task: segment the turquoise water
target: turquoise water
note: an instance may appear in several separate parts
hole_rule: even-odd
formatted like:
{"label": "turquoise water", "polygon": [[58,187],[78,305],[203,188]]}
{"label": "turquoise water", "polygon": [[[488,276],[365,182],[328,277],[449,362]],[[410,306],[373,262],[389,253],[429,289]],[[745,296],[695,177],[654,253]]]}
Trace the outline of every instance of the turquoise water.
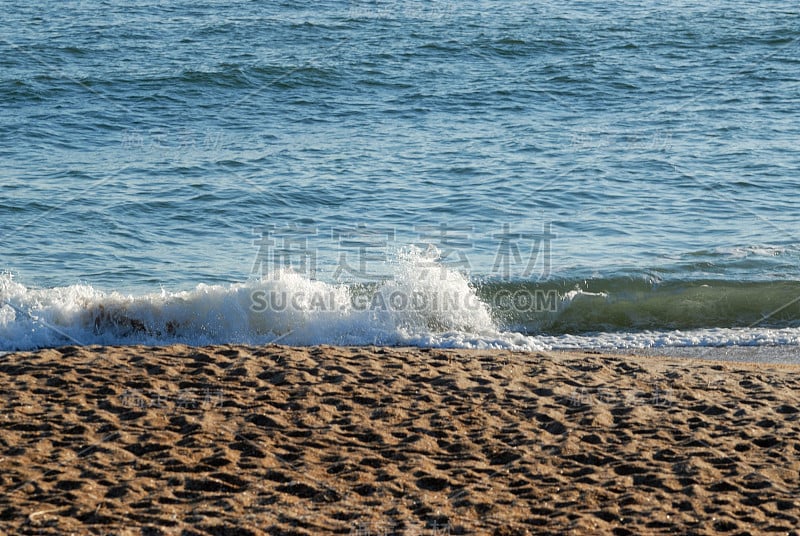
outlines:
{"label": "turquoise water", "polygon": [[333,2],[39,2],[4,6],[0,44],[0,314],[0,350],[76,343],[259,342],[513,346],[532,348],[559,346],[645,347],[678,345],[797,344],[800,339],[800,206],[796,195],[800,181],[800,9],[792,2],[659,3],[443,2],[352,2]]}

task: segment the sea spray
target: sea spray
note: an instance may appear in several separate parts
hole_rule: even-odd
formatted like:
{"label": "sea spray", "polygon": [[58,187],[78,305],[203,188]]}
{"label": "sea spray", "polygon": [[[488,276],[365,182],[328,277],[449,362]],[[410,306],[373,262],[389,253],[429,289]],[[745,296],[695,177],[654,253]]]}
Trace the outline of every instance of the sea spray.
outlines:
{"label": "sea spray", "polygon": [[288,270],[278,272],[265,279],[224,286],[200,284],[192,291],[163,292],[136,296],[102,292],[84,284],[50,289],[29,289],[6,274],[0,280],[0,350],[14,350],[72,344],[166,344],[178,342],[192,344],[244,343],[259,344],[276,341],[297,345],[332,344],[362,345],[366,344],[471,347],[538,347],[533,338],[526,337],[521,346],[510,341],[520,341],[519,334],[504,335],[495,325],[489,308],[478,297],[467,277],[436,262],[436,253],[410,248],[398,253],[392,276],[383,282],[369,286],[315,281]]}

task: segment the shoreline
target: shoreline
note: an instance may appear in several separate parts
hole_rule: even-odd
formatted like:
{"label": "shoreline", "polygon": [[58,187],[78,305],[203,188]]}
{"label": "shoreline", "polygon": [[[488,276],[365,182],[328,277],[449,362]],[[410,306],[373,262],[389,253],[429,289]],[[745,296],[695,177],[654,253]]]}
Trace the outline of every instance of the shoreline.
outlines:
{"label": "shoreline", "polygon": [[765,532],[797,533],[800,522],[800,365],[596,353],[592,351],[525,352],[372,347],[178,346],[70,347],[9,354],[0,360],[0,510],[0,530],[10,533],[167,534],[528,534],[551,533],[598,534]]}
{"label": "shoreline", "polygon": [[777,365],[800,365],[800,347],[793,345],[764,345],[762,346],[733,346],[711,347],[666,347],[630,350],[629,354],[644,357],[661,357],[697,359],[743,363],[759,363]]}
{"label": "shoreline", "polygon": [[[593,355],[602,355],[618,357],[668,359],[680,359],[727,362],[745,364],[800,365],[800,345],[748,345],[712,346],[665,346],[645,348],[558,348],[547,350],[466,349],[452,348],[432,348],[405,346],[379,346],[379,348],[398,350],[437,350],[473,352],[507,352],[525,354],[565,355],[586,353]],[[192,348],[227,347],[256,348],[261,347],[250,344],[220,344],[199,346],[179,343],[160,345],[133,344],[129,345],[95,345],[77,346],[81,348],[132,348],[151,349],[166,348],[177,346]],[[8,351],[0,351],[0,361],[6,356],[25,353],[35,353],[67,347],[74,347],[74,345],[66,345],[59,347],[52,347],[30,350]],[[373,345],[355,346],[323,345],[310,345],[294,346],[277,344],[281,346],[302,349],[325,347],[360,348],[377,348]]]}

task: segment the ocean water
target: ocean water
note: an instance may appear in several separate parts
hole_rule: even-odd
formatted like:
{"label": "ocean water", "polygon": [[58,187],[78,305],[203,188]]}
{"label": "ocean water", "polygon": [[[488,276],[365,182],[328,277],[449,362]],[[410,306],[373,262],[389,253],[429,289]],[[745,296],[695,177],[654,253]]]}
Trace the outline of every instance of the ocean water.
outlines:
{"label": "ocean water", "polygon": [[109,1],[5,2],[0,29],[0,351],[71,344],[205,343],[386,344],[540,349],[574,347],[615,349],[779,345],[790,349],[800,344],[800,12],[796,2],[666,2],[386,1]]}

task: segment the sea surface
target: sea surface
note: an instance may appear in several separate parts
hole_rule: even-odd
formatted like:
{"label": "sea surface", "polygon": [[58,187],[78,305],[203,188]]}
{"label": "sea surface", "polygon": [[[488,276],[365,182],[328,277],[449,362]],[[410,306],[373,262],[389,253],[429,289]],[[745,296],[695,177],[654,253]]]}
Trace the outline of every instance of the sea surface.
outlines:
{"label": "sea surface", "polygon": [[0,46],[0,351],[74,344],[207,343],[371,344],[534,349],[563,348],[652,349],[752,346],[796,349],[800,337],[800,4],[786,1],[666,2],[439,1],[169,1],[76,0],[60,2],[3,2]]}

